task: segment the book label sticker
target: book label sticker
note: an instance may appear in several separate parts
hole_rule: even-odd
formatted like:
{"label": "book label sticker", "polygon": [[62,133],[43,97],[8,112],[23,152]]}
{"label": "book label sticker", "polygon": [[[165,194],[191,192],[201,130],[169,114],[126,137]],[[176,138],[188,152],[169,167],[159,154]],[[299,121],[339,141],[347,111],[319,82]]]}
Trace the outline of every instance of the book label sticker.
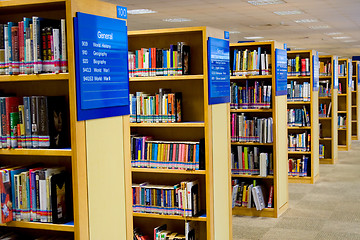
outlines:
{"label": "book label sticker", "polygon": [[319,89],[319,71],[320,67],[319,56],[317,51],[315,51],[315,55],[313,55],[313,91],[318,91]]}
{"label": "book label sticker", "polygon": [[123,19],[127,19],[127,9],[126,7],[118,6],[117,7],[117,18]]}
{"label": "book label sticker", "polygon": [[287,51],[282,49],[276,49],[275,52],[275,63],[276,61],[275,67],[276,89],[276,96],[286,95],[287,93]]}
{"label": "book label sticker", "polygon": [[129,98],[128,53],[127,28],[125,20],[115,19],[92,15],[78,12],[74,20],[75,51],[76,65],[76,80],[78,121],[91,119],[125,115],[129,115]]}
{"label": "book label sticker", "polygon": [[230,102],[230,60],[229,45],[229,41],[220,39],[214,38],[209,37],[208,42],[208,77],[209,81],[208,85],[209,101],[209,105],[213,104],[228,103]]}
{"label": "book label sticker", "polygon": [[335,56],[333,62],[334,60],[333,64],[334,68],[333,66],[334,85],[334,89],[338,89],[339,85],[338,70],[338,58],[339,57]]}

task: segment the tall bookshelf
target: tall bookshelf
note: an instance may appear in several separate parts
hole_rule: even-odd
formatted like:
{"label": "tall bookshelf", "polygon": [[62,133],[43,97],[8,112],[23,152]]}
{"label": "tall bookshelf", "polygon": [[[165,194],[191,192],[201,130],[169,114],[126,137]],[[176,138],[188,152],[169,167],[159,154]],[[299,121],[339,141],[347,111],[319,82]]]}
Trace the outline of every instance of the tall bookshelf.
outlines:
{"label": "tall bookshelf", "polygon": [[360,101],[359,90],[359,79],[360,75],[359,74],[359,70],[360,62],[358,61],[352,61],[353,70],[352,79],[353,83],[352,84],[352,96],[351,94],[352,102],[352,112],[351,116],[352,116],[351,120],[352,130],[352,140],[359,140],[360,129],[359,120],[360,113],[359,112]]}
{"label": "tall bookshelf", "polygon": [[[258,147],[260,152],[272,153],[272,159],[273,173],[270,172],[266,177],[262,177],[257,173],[253,174],[249,174],[242,172],[237,172],[237,169],[232,169],[232,176],[233,182],[236,178],[240,182],[249,182],[256,180],[257,184],[262,184],[268,189],[272,185],[274,189],[273,198],[273,208],[265,208],[260,211],[253,208],[235,206],[233,209],[233,215],[239,215],[263,217],[279,217],[288,207],[288,187],[286,162],[287,156],[286,147],[286,132],[282,130],[286,128],[286,96],[276,96],[275,86],[276,82],[276,74],[275,49],[282,49],[282,45],[276,42],[268,42],[240,43],[234,43],[230,44],[231,68],[233,68],[234,58],[234,50],[243,51],[259,51],[270,55],[271,64],[267,75],[249,74],[241,76],[237,76],[233,73],[230,79],[232,84],[242,87],[246,86],[253,87],[256,82],[264,85],[271,86],[271,102],[269,106],[265,108],[255,106],[255,110],[251,107],[231,106],[231,114],[244,114],[248,119],[273,117],[273,143],[265,143],[242,141],[233,140],[230,147],[234,150],[239,146],[244,148],[248,146],[251,151],[253,147]],[[268,199],[268,190],[266,193],[265,199]]]}
{"label": "tall bookshelf", "polygon": [[[345,117],[344,125],[338,127],[338,151],[347,151],[351,149],[351,126],[352,128],[351,118],[352,114],[351,99],[352,92],[351,91],[351,85],[349,85],[349,81],[351,83],[352,78],[352,74],[349,75],[350,70],[352,65],[351,61],[348,59],[338,59],[339,69],[338,74],[339,78],[339,82],[338,105],[338,118]],[[341,87],[341,92],[340,90]]]}
{"label": "tall bookshelf", "polygon": [[[35,16],[52,19],[66,19],[68,66],[68,73],[54,74],[38,74],[11,76],[0,75],[0,88],[5,93],[14,93],[18,96],[40,95],[51,96],[66,96],[70,121],[71,149],[0,149],[1,164],[22,165],[41,163],[45,166],[63,166],[72,175],[72,187],[73,223],[63,224],[56,224],[33,222],[19,222],[15,221],[0,225],[1,230],[23,233],[27,236],[32,236],[61,237],[79,240],[108,238],[132,239],[131,217],[126,217],[131,211],[131,205],[127,208],[127,200],[131,200],[131,175],[125,171],[127,154],[130,156],[129,116],[124,116],[83,121],[77,121],[74,36],[73,19],[78,11],[107,17],[116,18],[116,5],[98,0],[13,0],[13,1],[0,1],[1,22],[20,22],[22,18]],[[111,196],[104,192],[105,184],[107,189],[111,189]]]}
{"label": "tall bookshelf", "polygon": [[208,37],[213,37],[223,39],[224,32],[206,27],[190,27],[188,28],[161,29],[138,31],[130,31],[128,35],[129,51],[133,51],[143,48],[152,48],[169,49],[169,45],[184,42],[190,46],[190,70],[189,75],[173,76],[137,77],[130,77],[130,93],[143,92],[154,94],[161,88],[171,89],[172,92],[182,92],[182,122],[174,123],[130,123],[131,133],[143,136],[151,136],[155,139],[165,141],[198,141],[205,138],[205,170],[186,170],[147,168],[139,168],[133,167],[131,170],[133,183],[148,182],[152,184],[173,185],[188,180],[198,180],[200,191],[200,208],[202,212],[200,216],[192,217],[187,217],[176,215],[162,215],[151,213],[145,213],[133,212],[133,225],[149,236],[153,235],[154,228],[166,223],[169,231],[184,234],[185,222],[191,221],[198,223],[200,230],[199,240],[212,239],[231,238],[231,196],[230,167],[224,159],[228,159],[230,142],[228,121],[229,115],[229,104],[208,105],[208,70],[207,41]]}
{"label": "tall bookshelf", "polygon": [[[301,117],[305,113],[300,113],[298,120],[294,119],[300,123],[296,125],[292,124],[288,125],[288,159],[292,161],[288,164],[289,172],[289,183],[303,183],[312,184],[316,182],[319,177],[319,137],[318,90],[314,90],[314,64],[313,57],[315,56],[316,52],[312,50],[304,50],[300,51],[287,51],[288,60],[293,59],[292,68],[290,67],[288,62],[288,90],[294,93],[293,97],[288,97],[287,104],[288,112],[291,109],[305,109],[309,119],[308,123],[306,124],[306,119],[302,120]],[[294,136],[298,138],[298,142],[295,148],[290,148],[290,136]],[[304,158],[306,162],[307,157],[307,164],[299,163]],[[305,139],[299,136],[299,134],[305,134]],[[308,85],[302,88],[295,87],[295,85],[303,86]],[[308,165],[306,166],[301,172],[301,167]],[[310,133],[310,141],[307,139]],[[301,140],[303,145],[299,145]],[[290,163],[292,170],[290,171]]]}
{"label": "tall bookshelf", "polygon": [[[319,92],[319,112],[320,132],[319,143],[324,145],[324,154],[323,158],[320,158],[320,164],[335,164],[338,159],[338,135],[337,124],[338,116],[337,112],[338,106],[338,95],[337,97],[338,89],[337,84],[338,80],[335,79],[337,76],[334,71],[338,69],[337,61],[337,57],[329,55],[327,56],[319,56],[320,66],[320,79],[319,83],[320,87]],[[326,109],[325,116],[322,116],[320,110],[322,109]],[[330,113],[328,110],[331,103],[331,108]]]}

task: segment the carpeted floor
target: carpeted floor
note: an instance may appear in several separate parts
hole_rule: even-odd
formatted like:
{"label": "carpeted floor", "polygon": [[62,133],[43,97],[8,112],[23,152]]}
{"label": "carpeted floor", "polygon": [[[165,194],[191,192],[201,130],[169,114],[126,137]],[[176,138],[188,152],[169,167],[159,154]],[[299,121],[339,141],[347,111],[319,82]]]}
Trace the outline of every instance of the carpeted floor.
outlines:
{"label": "carpeted floor", "polygon": [[360,141],[352,141],[352,150],[345,152],[339,152],[339,162],[335,165],[320,165],[320,178],[317,183],[313,185],[301,184],[289,184],[289,209],[277,219],[233,216],[233,240],[255,239],[268,240],[309,240],[313,239],[326,240],[360,240]]}

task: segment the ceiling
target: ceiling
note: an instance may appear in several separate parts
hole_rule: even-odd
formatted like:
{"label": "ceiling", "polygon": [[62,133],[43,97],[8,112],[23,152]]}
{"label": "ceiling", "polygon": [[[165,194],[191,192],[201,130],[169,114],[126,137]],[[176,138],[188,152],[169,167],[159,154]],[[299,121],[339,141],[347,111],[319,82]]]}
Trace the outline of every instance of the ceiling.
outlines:
{"label": "ceiling", "polygon": [[[245,37],[260,36],[264,38],[255,41],[268,40],[275,40],[287,44],[292,50],[311,49],[319,51],[320,56],[329,54],[344,57],[356,56],[360,55],[360,0],[284,0],[284,4],[272,4],[257,6],[251,4],[246,0],[163,0],[102,0],[126,7],[130,10],[137,9],[150,9],[158,12],[157,13],[133,15],[128,14],[128,30],[135,30],[197,26],[208,26],[230,31],[230,42],[245,41]],[[275,11],[291,11],[299,10],[303,13],[290,15],[276,15]],[[192,21],[180,22],[167,22],[162,20],[169,18],[186,18]],[[298,23],[294,21],[303,19],[314,19],[318,22],[304,23]],[[326,26],[326,29],[312,29],[319,26]],[[336,35],[327,35],[327,33],[339,33]],[[341,37],[336,40],[332,37]]]}

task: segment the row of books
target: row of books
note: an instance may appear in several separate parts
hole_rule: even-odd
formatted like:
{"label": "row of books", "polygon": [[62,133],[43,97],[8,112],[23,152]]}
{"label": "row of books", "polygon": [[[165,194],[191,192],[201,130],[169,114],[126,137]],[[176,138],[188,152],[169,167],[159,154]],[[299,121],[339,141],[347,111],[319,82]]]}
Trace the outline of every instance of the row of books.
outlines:
{"label": "row of books", "polygon": [[169,49],[149,48],[142,48],[138,50],[128,52],[129,77],[142,77],[165,76],[185,75],[189,74],[190,60],[190,46],[183,42],[177,42],[177,44],[170,45]]}
{"label": "row of books", "polygon": [[325,146],[323,144],[319,144],[319,157],[320,159],[324,159],[325,157]]}
{"label": "row of books", "polygon": [[338,128],[341,129],[346,129],[346,116],[342,115],[338,115]]}
{"label": "row of books", "polygon": [[152,95],[142,92],[136,92],[136,94],[129,94],[130,106],[130,122],[145,123],[165,123],[182,122],[182,93],[178,92],[172,93],[170,89],[159,88],[159,92],[154,95]]}
{"label": "row of books", "polygon": [[272,90],[272,85],[264,85],[264,82],[254,81],[254,86],[249,86],[249,82],[247,79],[245,82],[245,86],[241,86],[237,83],[232,83],[230,88],[231,92],[231,101],[230,105],[232,109],[252,109],[271,108]]}
{"label": "row of books", "polygon": [[319,106],[319,117],[331,117],[331,109],[332,103],[330,102],[327,108],[327,104],[325,104],[321,103]]}
{"label": "row of books", "polygon": [[295,176],[304,177],[308,176],[307,171],[308,171],[309,157],[303,155],[302,158],[296,158],[298,159],[290,158],[288,160],[288,175],[291,176]]}
{"label": "row of books", "polygon": [[291,82],[287,84],[287,101],[310,101],[311,94],[311,90],[310,83],[308,82],[304,82],[301,84],[297,83],[297,81],[291,81]]}
{"label": "row of books", "polygon": [[319,97],[330,97],[331,95],[331,85],[329,80],[322,80],[320,81],[319,82]]}
{"label": "row of books", "polygon": [[320,76],[331,76],[332,74],[331,61],[329,61],[323,62],[325,61],[320,61],[320,67],[319,72]]}
{"label": "row of books", "polygon": [[[232,208],[237,207],[256,208],[256,210],[260,211],[265,208],[273,208],[273,187],[272,184],[268,191],[263,185],[257,185],[256,180],[253,180],[253,183],[240,182],[239,178],[232,181]],[[264,196],[268,196],[267,200]]]}
{"label": "row of books", "polygon": [[63,168],[26,167],[4,167],[0,169],[1,203],[1,223],[11,222],[9,221],[41,222],[64,223],[68,221],[72,218],[70,213],[71,205],[71,199],[69,194],[70,186],[70,180]]}
{"label": "row of books", "polygon": [[345,62],[341,64],[339,62],[338,67],[338,76],[343,77],[347,75],[347,63]]}
{"label": "row of books", "polygon": [[307,151],[311,151],[311,134],[307,132],[303,132],[305,133],[293,134],[289,134],[288,137],[288,150],[292,152],[293,151],[302,151],[306,152]]}
{"label": "row of books", "polygon": [[0,148],[65,148],[70,147],[69,127],[68,110],[65,96],[27,96],[23,97],[0,97],[0,131],[1,141]]}
{"label": "row of books", "polygon": [[273,160],[272,153],[260,152],[260,147],[232,146],[231,149],[231,165],[232,171],[231,169],[232,174],[247,175],[259,175],[265,177],[273,174]]}
{"label": "row of books", "polygon": [[133,193],[133,212],[158,214],[165,215],[177,215],[189,217],[194,217],[200,215],[200,186],[197,180],[193,181],[184,181],[178,184],[172,186],[170,185],[153,185],[145,182],[140,184],[133,183],[132,187]]}
{"label": "row of books", "polygon": [[287,64],[288,70],[288,76],[310,76],[310,59],[308,58],[300,58],[300,55],[296,55],[295,58],[291,59],[292,58],[288,58]]}
{"label": "row of books", "polygon": [[239,114],[237,113],[231,113],[231,142],[248,142],[269,143],[273,143],[273,117],[266,118],[262,118],[245,116],[244,113]]}
{"label": "row of books", "polygon": [[259,46],[258,49],[252,51],[247,49],[243,50],[238,49],[234,49],[232,59],[231,57],[232,63],[231,61],[232,71],[232,76],[260,75],[271,75],[271,54],[267,54],[266,50],[262,50]]}
{"label": "row of books", "polygon": [[158,240],[194,240],[199,238],[200,230],[199,222],[191,221],[186,221],[185,224],[185,233],[183,234],[176,233],[169,230],[167,224],[163,224],[163,225],[155,227],[153,230],[153,239],[148,236],[144,236],[141,232],[139,228],[135,228],[134,231],[134,240],[151,240],[149,239]]}
{"label": "row of books", "polygon": [[302,109],[287,109],[288,117],[288,126],[291,127],[303,127],[310,126],[310,119],[309,112],[306,108],[304,105]]}
{"label": "row of books", "polygon": [[132,167],[149,168],[177,169],[188,170],[205,170],[204,139],[198,142],[190,141],[154,141],[150,136],[131,136],[131,153],[132,159],[131,163]]}
{"label": "row of books", "polygon": [[67,56],[65,19],[55,20],[45,19],[34,16],[31,18],[24,17],[22,21],[16,22],[7,22],[7,24],[0,24],[0,75],[8,74],[11,75],[24,74],[53,73],[68,72],[67,61]]}

